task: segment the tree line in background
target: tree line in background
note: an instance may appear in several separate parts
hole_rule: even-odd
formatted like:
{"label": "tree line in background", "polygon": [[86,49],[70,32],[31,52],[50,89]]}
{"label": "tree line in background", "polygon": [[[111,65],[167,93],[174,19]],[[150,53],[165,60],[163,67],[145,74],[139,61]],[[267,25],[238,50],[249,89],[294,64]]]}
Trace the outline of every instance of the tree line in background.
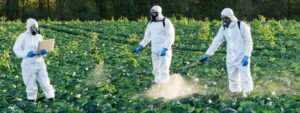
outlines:
{"label": "tree line in background", "polygon": [[141,17],[149,16],[149,11],[152,6],[156,4],[162,6],[164,15],[168,17],[177,17],[175,18],[185,17],[197,19],[219,19],[221,10],[226,7],[232,8],[240,19],[254,19],[263,16],[267,18],[280,19],[293,19],[300,20],[300,0],[0,0],[0,17],[9,20],[21,19],[24,20],[30,17],[39,19],[64,20],[70,20],[74,19],[85,20],[98,20],[116,18],[125,17],[131,20],[135,20]]}

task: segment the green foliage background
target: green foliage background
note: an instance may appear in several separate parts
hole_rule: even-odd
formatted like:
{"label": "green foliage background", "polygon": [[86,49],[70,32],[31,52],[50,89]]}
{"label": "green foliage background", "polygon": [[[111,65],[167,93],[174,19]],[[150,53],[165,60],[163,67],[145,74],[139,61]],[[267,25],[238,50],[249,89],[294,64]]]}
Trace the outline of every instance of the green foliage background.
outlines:
{"label": "green foliage background", "polygon": [[0,18],[10,20],[20,19],[25,20],[30,17],[41,19],[45,19],[49,18],[52,20],[71,20],[75,19],[86,20],[100,20],[113,18],[118,19],[122,17],[126,17],[130,20],[137,20],[138,18],[148,16],[151,7],[156,4],[161,5],[163,9],[163,13],[168,17],[174,17],[179,18],[186,17],[201,20],[208,18],[212,20],[220,18],[220,13],[223,8],[228,7],[232,8],[240,19],[246,20],[250,20],[264,16],[268,18],[281,19],[295,19],[299,20],[300,8],[300,0],[0,0]]}

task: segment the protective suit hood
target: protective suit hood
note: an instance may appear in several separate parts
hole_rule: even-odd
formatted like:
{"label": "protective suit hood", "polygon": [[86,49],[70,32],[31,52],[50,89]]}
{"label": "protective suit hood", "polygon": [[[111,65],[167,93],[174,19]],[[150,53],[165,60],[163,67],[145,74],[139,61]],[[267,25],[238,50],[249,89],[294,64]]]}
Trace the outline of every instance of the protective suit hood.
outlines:
{"label": "protective suit hood", "polygon": [[236,16],[234,14],[233,10],[229,8],[226,8],[222,10],[221,15],[222,16],[226,16],[230,18],[232,22],[236,22],[238,20]]}
{"label": "protective suit hood", "polygon": [[161,20],[165,17],[162,15],[162,8],[160,6],[156,5],[152,7],[150,11],[151,12],[157,12],[158,16],[156,18],[157,20]]}
{"label": "protective suit hood", "polygon": [[26,29],[28,30],[25,30],[30,32],[30,27],[33,25],[37,26],[35,27],[38,28],[38,23],[35,19],[29,18],[26,23]]}
{"label": "protective suit hood", "polygon": [[[233,10],[229,8],[226,8],[222,10],[221,15],[221,16],[225,16],[230,18],[231,22],[229,25],[229,28],[231,28],[235,26],[236,24],[234,23],[237,23],[238,19],[237,18],[234,14]],[[224,20],[223,23],[224,25]]]}

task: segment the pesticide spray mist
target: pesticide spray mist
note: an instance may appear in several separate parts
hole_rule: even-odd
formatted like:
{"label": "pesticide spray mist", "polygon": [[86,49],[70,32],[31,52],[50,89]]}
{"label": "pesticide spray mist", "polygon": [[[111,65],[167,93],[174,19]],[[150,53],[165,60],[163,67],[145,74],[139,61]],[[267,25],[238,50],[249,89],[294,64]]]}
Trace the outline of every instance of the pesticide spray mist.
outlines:
{"label": "pesticide spray mist", "polygon": [[145,91],[145,95],[151,98],[157,99],[158,98],[162,97],[167,100],[176,99],[174,98],[179,98],[191,95],[195,93],[199,92],[199,85],[195,84],[197,83],[189,82],[182,77],[182,76],[178,74],[173,74],[175,75],[171,75],[170,78],[169,82],[164,84],[156,84],[152,85],[149,89]]}
{"label": "pesticide spray mist", "polygon": [[99,84],[108,80],[108,78],[104,75],[105,71],[104,67],[104,63],[103,62],[99,64],[91,71],[92,72],[88,74],[87,78],[83,81],[85,84],[85,85],[90,86],[96,86],[94,85]]}

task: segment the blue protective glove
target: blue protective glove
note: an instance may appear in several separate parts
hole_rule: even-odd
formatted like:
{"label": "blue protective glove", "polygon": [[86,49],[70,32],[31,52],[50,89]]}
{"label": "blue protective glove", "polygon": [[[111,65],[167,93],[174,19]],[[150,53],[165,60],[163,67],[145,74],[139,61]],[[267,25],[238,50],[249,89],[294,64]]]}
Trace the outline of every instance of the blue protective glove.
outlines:
{"label": "blue protective glove", "polygon": [[140,52],[143,48],[143,47],[144,46],[140,45],[132,52],[136,53]]}
{"label": "blue protective glove", "polygon": [[29,51],[27,54],[27,57],[31,57],[30,58],[34,57],[35,53],[33,51]]}
{"label": "blue protective glove", "polygon": [[163,48],[160,54],[160,56],[166,56],[168,49],[164,48]]}
{"label": "blue protective glove", "polygon": [[241,63],[243,67],[244,66],[247,66],[249,62],[249,57],[245,56],[244,56]]}
{"label": "blue protective glove", "polygon": [[44,56],[45,55],[48,53],[45,49],[42,49],[40,52],[40,54]]}
{"label": "blue protective glove", "polygon": [[205,56],[204,54],[200,60],[200,62],[207,62],[209,60],[210,56],[210,55],[205,54]]}

